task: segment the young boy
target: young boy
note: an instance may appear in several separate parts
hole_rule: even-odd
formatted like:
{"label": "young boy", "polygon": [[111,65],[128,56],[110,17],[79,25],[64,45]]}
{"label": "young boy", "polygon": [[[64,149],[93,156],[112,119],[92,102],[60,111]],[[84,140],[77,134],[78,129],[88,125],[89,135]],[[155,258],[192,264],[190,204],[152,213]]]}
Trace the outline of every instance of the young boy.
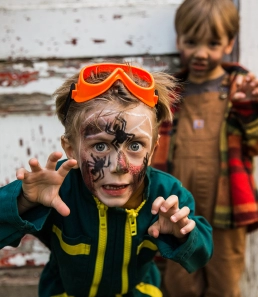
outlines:
{"label": "young boy", "polygon": [[181,264],[187,271],[191,272],[204,265],[210,258],[213,250],[211,228],[205,219],[194,215],[194,201],[192,195],[182,187],[180,182],[170,175],[149,167],[154,149],[158,140],[158,125],[165,120],[171,120],[170,106],[176,97],[174,78],[164,73],[156,73],[152,75],[143,69],[123,64],[104,64],[85,66],[78,75],[69,79],[55,92],[57,114],[65,129],[61,142],[68,159],[60,162],[61,152],[55,152],[50,155],[45,167],[41,167],[36,159],[31,159],[29,163],[31,172],[22,168],[17,171],[18,180],[0,189],[0,221],[1,225],[0,242],[1,247],[8,245],[17,246],[21,238],[28,232],[37,236],[51,251],[50,259],[42,273],[39,288],[39,297],[61,296],[88,297],[148,296],[158,297],[163,295],[159,289],[160,278],[158,270],[152,260],[157,250],[165,257]]}
{"label": "young boy", "polygon": [[181,5],[176,13],[175,22],[177,37],[177,44],[184,70],[175,76],[181,81],[183,101],[176,109],[172,130],[168,125],[162,127],[162,133],[159,147],[153,159],[153,166],[170,172],[181,181],[183,185],[193,194],[196,204],[196,214],[204,216],[213,226],[214,253],[212,259],[205,267],[190,275],[185,269],[175,263],[167,263],[164,282],[170,297],[201,297],[240,297],[239,282],[244,266],[246,232],[257,224],[258,220],[257,201],[255,196],[254,183],[252,174],[252,157],[258,153],[258,109],[256,81],[245,80],[241,88],[236,94],[237,82],[234,78],[240,73],[247,72],[236,64],[232,64],[224,67],[222,63],[224,56],[231,53],[239,26],[239,18],[237,10],[232,1],[228,0],[185,0]]}

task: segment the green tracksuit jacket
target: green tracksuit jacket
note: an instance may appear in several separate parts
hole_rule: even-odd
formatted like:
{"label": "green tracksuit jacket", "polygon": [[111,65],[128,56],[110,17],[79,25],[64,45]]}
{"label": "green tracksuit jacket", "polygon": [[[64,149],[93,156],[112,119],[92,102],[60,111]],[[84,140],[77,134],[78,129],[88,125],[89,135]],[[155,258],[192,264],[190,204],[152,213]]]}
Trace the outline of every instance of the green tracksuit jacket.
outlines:
{"label": "green tracksuit jacket", "polygon": [[[160,277],[159,272],[152,260],[158,249],[164,258],[168,258],[179,263],[190,272],[202,267],[211,257],[213,248],[211,227],[203,217],[194,216],[194,201],[192,195],[183,187],[179,181],[170,175],[149,167],[146,176],[145,201],[135,210],[128,210],[120,208],[108,208],[93,196],[84,183],[79,169],[71,170],[62,185],[60,191],[60,196],[71,210],[69,217],[63,217],[54,210],[43,206],[36,207],[28,211],[20,217],[17,211],[17,198],[21,191],[21,181],[15,181],[5,186],[0,189],[0,248],[8,245],[17,246],[24,235],[30,233],[39,238],[51,251],[50,258],[42,273],[39,286],[39,297],[65,297],[69,296],[80,297],[90,297],[149,296],[158,297],[162,295],[158,288],[160,284]],[[180,208],[186,204],[191,210],[189,217],[195,220],[196,226],[184,244],[179,244],[176,238],[171,235],[162,235],[156,239],[149,236],[147,230],[159,217],[151,214],[151,205],[158,196],[163,196],[165,199],[172,194],[179,196]]]}

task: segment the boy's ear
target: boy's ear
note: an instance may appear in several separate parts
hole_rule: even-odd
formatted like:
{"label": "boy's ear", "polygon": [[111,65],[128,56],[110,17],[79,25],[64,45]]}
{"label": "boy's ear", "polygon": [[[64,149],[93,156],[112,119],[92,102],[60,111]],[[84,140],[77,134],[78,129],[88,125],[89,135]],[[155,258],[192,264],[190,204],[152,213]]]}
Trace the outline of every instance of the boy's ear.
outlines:
{"label": "boy's ear", "polygon": [[229,40],[229,42],[225,49],[225,54],[229,55],[229,53],[230,55],[234,47],[235,41],[234,37],[233,39]]}
{"label": "boy's ear", "polygon": [[61,143],[62,147],[65,152],[68,159],[73,159],[77,160],[77,165],[76,165],[72,168],[76,169],[80,167],[78,165],[78,161],[77,159],[73,148],[68,139],[63,135],[61,137]]}

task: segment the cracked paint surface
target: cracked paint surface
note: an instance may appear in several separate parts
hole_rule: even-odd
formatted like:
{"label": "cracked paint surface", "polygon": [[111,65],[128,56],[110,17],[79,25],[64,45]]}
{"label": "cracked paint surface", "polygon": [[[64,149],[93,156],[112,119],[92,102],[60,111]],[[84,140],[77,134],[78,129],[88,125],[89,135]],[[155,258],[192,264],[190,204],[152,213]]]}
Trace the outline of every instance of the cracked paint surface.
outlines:
{"label": "cracked paint surface", "polygon": [[39,240],[34,237],[30,235],[26,235],[22,240],[20,244],[17,248],[10,247],[6,247],[0,250],[0,268],[7,267],[12,267],[33,266],[43,266],[47,263],[49,256],[49,251]]}

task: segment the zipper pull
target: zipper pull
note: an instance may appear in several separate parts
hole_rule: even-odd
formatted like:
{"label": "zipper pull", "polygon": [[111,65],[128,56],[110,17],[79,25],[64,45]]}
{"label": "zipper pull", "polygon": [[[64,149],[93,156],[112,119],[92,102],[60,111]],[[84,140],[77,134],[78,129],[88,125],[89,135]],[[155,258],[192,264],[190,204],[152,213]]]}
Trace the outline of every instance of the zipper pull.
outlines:
{"label": "zipper pull", "polygon": [[99,204],[98,207],[99,213],[100,227],[102,228],[106,228],[107,226],[106,214],[107,206],[106,206],[103,204]]}
{"label": "zipper pull", "polygon": [[101,228],[103,229],[107,227],[107,216],[106,214],[108,207],[101,202],[95,197],[93,198],[95,199],[97,206],[99,215],[100,227]]}
{"label": "zipper pull", "polygon": [[129,225],[130,225],[131,236],[133,236],[137,235],[137,222],[136,218],[138,215],[138,213],[133,209],[129,210],[126,210],[128,214]]}

